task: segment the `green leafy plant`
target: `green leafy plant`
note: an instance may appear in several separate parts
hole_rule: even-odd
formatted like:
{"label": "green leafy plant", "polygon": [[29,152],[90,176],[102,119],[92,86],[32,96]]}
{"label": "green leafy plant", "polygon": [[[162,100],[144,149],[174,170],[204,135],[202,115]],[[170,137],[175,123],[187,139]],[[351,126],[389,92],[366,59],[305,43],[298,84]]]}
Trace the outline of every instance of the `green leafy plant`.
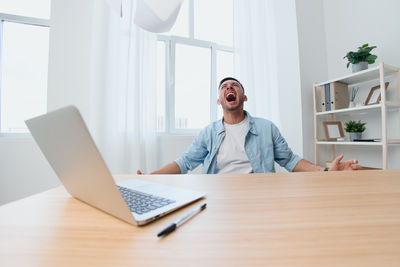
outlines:
{"label": "green leafy plant", "polygon": [[373,49],[377,48],[377,46],[373,46],[369,47],[368,43],[358,47],[358,51],[356,52],[350,51],[343,57],[348,59],[347,68],[349,67],[350,63],[352,64],[356,64],[360,62],[368,62],[368,64],[373,64],[377,58],[377,56],[370,53]]}
{"label": "green leafy plant", "polygon": [[351,121],[346,122],[345,125],[345,131],[348,132],[364,132],[366,128],[365,125],[367,124],[360,121],[357,121],[359,122],[350,120]]}

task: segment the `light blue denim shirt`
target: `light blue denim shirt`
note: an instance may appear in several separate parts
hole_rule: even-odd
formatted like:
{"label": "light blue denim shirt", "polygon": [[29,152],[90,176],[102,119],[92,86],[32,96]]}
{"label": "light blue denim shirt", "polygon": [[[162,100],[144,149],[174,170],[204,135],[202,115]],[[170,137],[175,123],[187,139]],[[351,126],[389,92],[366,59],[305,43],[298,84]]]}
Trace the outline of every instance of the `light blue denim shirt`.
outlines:
{"label": "light blue denim shirt", "polygon": [[[274,161],[289,171],[293,170],[301,158],[293,153],[275,125],[271,121],[264,119],[255,117],[251,117],[249,113],[245,111],[248,120],[248,124],[245,141],[245,150],[251,164],[254,173],[262,173],[275,172]],[[182,156],[175,161],[179,166],[182,174],[194,169],[200,164],[204,164],[202,173],[207,174],[215,174],[219,172],[217,165],[217,153],[222,142],[225,136],[225,129],[223,123],[223,119],[211,123],[198,134],[189,148]]]}

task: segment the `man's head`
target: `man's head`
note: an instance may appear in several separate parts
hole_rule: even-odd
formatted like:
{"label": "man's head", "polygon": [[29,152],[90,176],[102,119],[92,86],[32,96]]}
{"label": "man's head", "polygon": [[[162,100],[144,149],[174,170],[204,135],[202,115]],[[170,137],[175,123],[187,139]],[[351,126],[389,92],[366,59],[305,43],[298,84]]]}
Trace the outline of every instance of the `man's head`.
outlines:
{"label": "man's head", "polygon": [[244,93],[244,89],[241,83],[236,79],[231,77],[227,77],[222,79],[219,86],[219,97],[217,103],[222,106],[225,111],[235,111],[243,108],[243,102],[247,101],[247,97]]}

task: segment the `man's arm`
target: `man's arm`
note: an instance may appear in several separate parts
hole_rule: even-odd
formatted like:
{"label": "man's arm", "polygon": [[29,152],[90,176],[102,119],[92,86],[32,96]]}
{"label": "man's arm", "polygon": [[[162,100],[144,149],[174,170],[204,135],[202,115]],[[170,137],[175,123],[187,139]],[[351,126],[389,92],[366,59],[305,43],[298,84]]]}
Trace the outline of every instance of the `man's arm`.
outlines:
{"label": "man's arm", "polygon": [[324,171],[324,168],[320,166],[314,164],[306,160],[302,159],[297,163],[297,164],[293,170],[293,172],[309,172],[320,171]]}
{"label": "man's arm", "polygon": [[149,173],[152,174],[181,174],[181,172],[180,168],[176,162],[174,161],[166,165],[160,169],[156,171]]}
{"label": "man's arm", "polygon": [[[156,171],[149,173],[152,174],[181,174],[181,172],[180,168],[176,162],[174,161],[166,165],[160,169]],[[139,170],[137,170],[137,174],[144,174]]]}
{"label": "man's arm", "polygon": [[[362,167],[359,165],[353,165],[358,163],[358,160],[353,159],[348,161],[342,162],[340,161],[343,159],[344,155],[343,154],[339,156],[332,162],[331,168],[330,166],[329,171],[333,171],[352,170],[360,170]],[[302,161],[301,159],[293,170],[295,172],[301,172],[299,171],[307,172],[318,171],[322,171],[325,169],[322,167],[314,164],[306,160],[302,159]]]}

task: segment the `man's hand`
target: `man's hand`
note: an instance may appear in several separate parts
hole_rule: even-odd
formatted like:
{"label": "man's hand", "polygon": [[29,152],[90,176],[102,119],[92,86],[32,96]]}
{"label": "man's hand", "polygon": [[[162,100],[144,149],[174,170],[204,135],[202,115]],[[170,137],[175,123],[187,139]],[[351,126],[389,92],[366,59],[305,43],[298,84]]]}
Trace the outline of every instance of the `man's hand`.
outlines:
{"label": "man's hand", "polygon": [[358,164],[358,160],[354,159],[348,161],[342,162],[340,161],[343,159],[344,155],[342,154],[336,158],[332,163],[332,165],[329,169],[329,171],[334,171],[353,170],[360,170],[362,167],[359,165],[352,165],[354,164]]}

